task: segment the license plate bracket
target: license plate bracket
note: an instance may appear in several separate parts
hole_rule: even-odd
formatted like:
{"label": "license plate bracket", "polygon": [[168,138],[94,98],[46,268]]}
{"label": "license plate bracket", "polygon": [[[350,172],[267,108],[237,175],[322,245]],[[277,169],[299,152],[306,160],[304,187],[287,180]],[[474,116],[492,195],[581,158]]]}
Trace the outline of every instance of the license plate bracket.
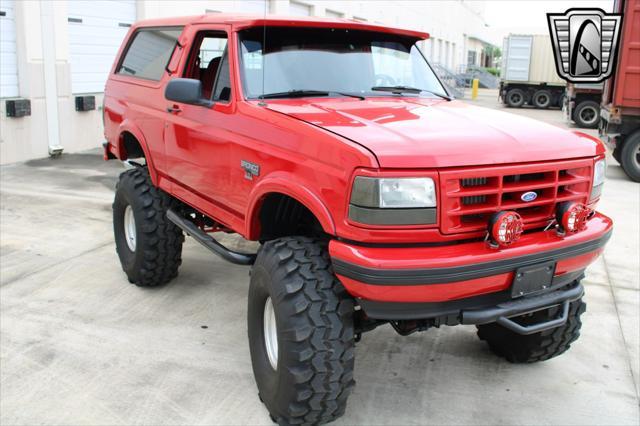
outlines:
{"label": "license plate bracket", "polygon": [[556,267],[556,261],[549,261],[516,269],[513,281],[511,294],[513,298],[525,296],[545,290],[551,286]]}

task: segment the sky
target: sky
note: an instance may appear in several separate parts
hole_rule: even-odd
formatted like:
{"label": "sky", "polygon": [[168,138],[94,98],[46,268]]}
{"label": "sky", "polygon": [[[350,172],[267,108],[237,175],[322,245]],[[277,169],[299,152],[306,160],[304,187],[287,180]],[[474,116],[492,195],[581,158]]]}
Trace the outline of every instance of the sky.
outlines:
{"label": "sky", "polygon": [[510,33],[529,34],[548,34],[546,13],[564,13],[567,9],[580,7],[585,8],[600,8],[607,12],[612,12],[613,0],[575,0],[571,1],[561,0],[550,1],[546,0],[491,0],[486,2],[485,19],[492,41],[501,47],[503,38]]}

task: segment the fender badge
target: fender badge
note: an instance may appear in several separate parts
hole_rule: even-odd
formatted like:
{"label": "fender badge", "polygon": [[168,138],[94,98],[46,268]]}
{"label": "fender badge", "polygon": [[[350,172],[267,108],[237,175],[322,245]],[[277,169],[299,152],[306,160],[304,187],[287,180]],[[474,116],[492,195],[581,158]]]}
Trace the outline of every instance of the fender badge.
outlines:
{"label": "fender badge", "polygon": [[538,194],[536,192],[532,191],[530,191],[523,193],[520,198],[522,199],[521,200],[525,202],[529,202],[533,201],[537,198]]}
{"label": "fender badge", "polygon": [[245,160],[241,160],[241,166],[243,170],[244,168],[245,174],[245,178],[252,181],[254,176],[259,176],[260,172],[260,165]]}

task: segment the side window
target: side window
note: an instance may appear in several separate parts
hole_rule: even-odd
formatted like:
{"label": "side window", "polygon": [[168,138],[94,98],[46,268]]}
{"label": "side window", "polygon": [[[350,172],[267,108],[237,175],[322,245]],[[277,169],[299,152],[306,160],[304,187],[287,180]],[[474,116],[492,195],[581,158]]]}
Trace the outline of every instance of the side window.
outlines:
{"label": "side window", "polygon": [[227,37],[226,33],[210,32],[200,34],[196,41],[195,47],[191,54],[185,74],[186,78],[198,79],[202,82],[203,90],[203,96],[214,101],[229,101],[231,96],[229,63],[226,52],[227,50]]}
{"label": "side window", "polygon": [[150,80],[159,81],[162,77],[169,60],[177,43],[178,38],[182,32],[182,28],[148,28],[136,32],[118,68],[117,73],[123,75],[128,75]]}

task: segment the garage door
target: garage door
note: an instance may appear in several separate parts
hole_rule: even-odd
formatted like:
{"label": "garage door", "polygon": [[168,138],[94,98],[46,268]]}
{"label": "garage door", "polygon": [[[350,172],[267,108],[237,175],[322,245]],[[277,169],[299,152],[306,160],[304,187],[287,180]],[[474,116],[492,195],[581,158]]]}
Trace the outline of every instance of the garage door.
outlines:
{"label": "garage door", "polygon": [[13,0],[0,0],[0,98],[13,97],[18,96],[18,79],[16,49],[15,12],[15,4]]}
{"label": "garage door", "polygon": [[265,6],[268,12],[268,3],[264,0],[245,0],[241,2],[237,2],[236,9],[237,7],[237,12],[243,13],[247,13],[259,15],[263,15],[265,12]]}
{"label": "garage door", "polygon": [[290,2],[289,8],[289,12],[291,15],[298,16],[311,16],[311,6],[310,6],[306,4],[295,2]]}
{"label": "garage door", "polygon": [[81,93],[98,93],[103,92],[107,77],[119,48],[129,28],[136,18],[136,6],[134,0],[114,0],[110,1],[68,1],[68,23],[72,92],[76,94]]}

